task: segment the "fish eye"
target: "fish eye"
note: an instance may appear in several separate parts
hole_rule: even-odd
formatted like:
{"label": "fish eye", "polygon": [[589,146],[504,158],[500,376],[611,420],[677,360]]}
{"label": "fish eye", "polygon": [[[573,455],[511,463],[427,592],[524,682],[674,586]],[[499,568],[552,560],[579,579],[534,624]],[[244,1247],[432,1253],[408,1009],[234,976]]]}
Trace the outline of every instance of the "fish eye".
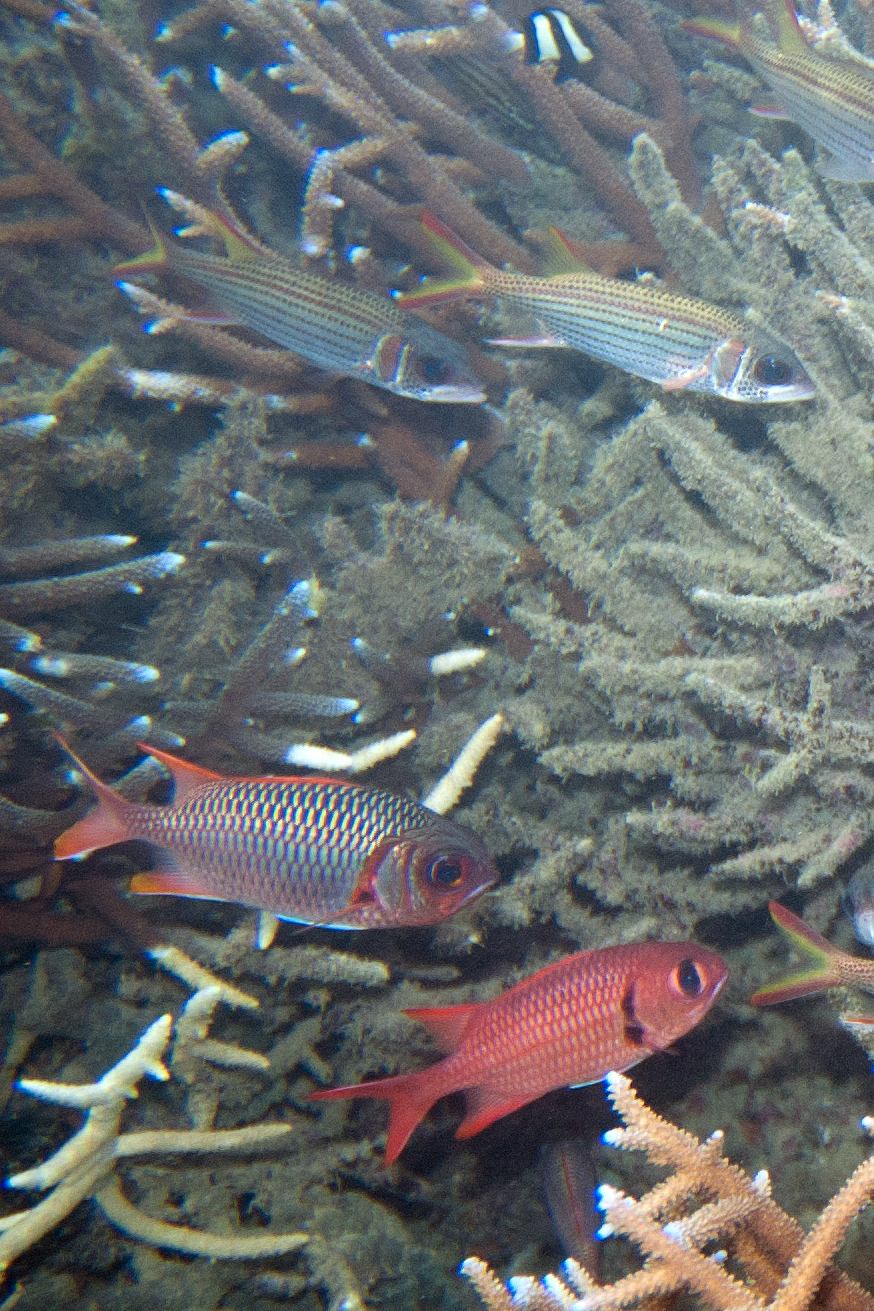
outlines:
{"label": "fish eye", "polygon": [[444,384],[450,381],[454,375],[454,370],[451,364],[435,356],[423,356],[418,359],[416,363],[417,372],[423,381],[430,384]]}
{"label": "fish eye", "polygon": [[685,996],[691,998],[699,996],[704,988],[704,982],[700,970],[693,960],[688,958],[681,961],[672,973],[672,981],[676,988]]}
{"label": "fish eye", "polygon": [[426,873],[427,882],[438,890],[451,890],[457,888],[465,881],[465,863],[461,857],[444,857],[435,858],[429,866]]}
{"label": "fish eye", "polygon": [[787,361],[771,355],[766,355],[759,358],[756,362],[753,372],[756,381],[765,386],[785,385],[791,381],[794,371],[792,365]]}

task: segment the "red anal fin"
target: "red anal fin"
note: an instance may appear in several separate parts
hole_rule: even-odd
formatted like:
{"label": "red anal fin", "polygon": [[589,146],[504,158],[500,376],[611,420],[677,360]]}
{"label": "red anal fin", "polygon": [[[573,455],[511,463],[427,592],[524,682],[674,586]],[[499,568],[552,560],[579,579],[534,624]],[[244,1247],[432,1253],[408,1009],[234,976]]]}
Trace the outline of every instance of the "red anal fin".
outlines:
{"label": "red anal fin", "polygon": [[208,782],[225,780],[225,776],[196,765],[154,747],[146,743],[138,742],[137,746],[145,753],[155,758],[169,770],[172,776],[175,788],[174,797],[174,805],[186,800],[197,788]]}
{"label": "red anal fin", "polygon": [[419,1008],[405,1009],[404,1014],[425,1027],[441,1052],[450,1053],[457,1051],[472,1015],[480,1010],[481,1003],[474,1003],[442,1008]]}
{"label": "red anal fin", "polygon": [[130,891],[142,895],[168,895],[215,900],[224,900],[221,896],[204,886],[198,884],[195,879],[181,872],[158,869],[134,875],[130,883]]}
{"label": "red anal fin", "polygon": [[455,1135],[456,1139],[466,1139],[476,1135],[494,1122],[537,1099],[541,1094],[528,1094],[513,1098],[508,1097],[505,1093],[483,1086],[466,1090],[467,1112]]}

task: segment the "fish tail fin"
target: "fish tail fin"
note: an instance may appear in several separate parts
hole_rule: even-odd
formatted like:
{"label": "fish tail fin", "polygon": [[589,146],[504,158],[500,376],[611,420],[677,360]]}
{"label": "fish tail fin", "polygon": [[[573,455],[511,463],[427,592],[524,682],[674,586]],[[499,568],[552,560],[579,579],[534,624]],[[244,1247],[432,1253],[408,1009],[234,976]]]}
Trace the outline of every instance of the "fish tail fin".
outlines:
{"label": "fish tail fin", "polygon": [[732,22],[725,19],[702,17],[681,22],[679,28],[693,35],[697,35],[716,40],[733,47],[740,46],[742,29],[740,22]]}
{"label": "fish tail fin", "polygon": [[808,49],[808,44],[799,23],[797,14],[792,0],[778,0],[775,11],[775,15],[777,27],[777,41],[780,51],[784,54],[789,54]]}
{"label": "fish tail fin", "polygon": [[419,291],[401,294],[396,297],[396,302],[408,308],[430,305],[446,300],[473,294],[488,287],[490,278],[496,271],[493,266],[480,256],[446,225],[432,213],[425,211],[422,216],[422,224],[436,251],[456,272],[457,277],[445,279],[426,279]]}
{"label": "fish tail fin", "polygon": [[113,276],[123,278],[149,272],[160,271],[167,268],[169,263],[169,253],[166,241],[162,233],[156,226],[147,212],[145,218],[150,230],[154,244],[149,250],[138,256],[118,264],[113,269]]}
{"label": "fish tail fin", "polygon": [[843,953],[785,907],[775,902],[769,902],[769,909],[773,920],[799,951],[811,961],[809,968],[786,975],[767,987],[758,990],[750,1000],[753,1005],[768,1005],[801,997],[836,986],[842,981],[837,962]]}
{"label": "fish tail fin", "polygon": [[430,1071],[424,1071],[389,1077],[360,1084],[317,1091],[308,1095],[308,1100],[330,1100],[364,1098],[382,1098],[390,1101],[390,1118],[384,1162],[387,1167],[397,1159],[413,1132],[442,1093],[428,1076]]}
{"label": "fish tail fin", "polygon": [[83,857],[91,852],[127,839],[128,833],[126,814],[131,804],[93,774],[80,758],[74,753],[64,739],[57,732],[54,737],[86,779],[98,797],[98,805],[56,839],[54,846],[55,859],[73,859]]}

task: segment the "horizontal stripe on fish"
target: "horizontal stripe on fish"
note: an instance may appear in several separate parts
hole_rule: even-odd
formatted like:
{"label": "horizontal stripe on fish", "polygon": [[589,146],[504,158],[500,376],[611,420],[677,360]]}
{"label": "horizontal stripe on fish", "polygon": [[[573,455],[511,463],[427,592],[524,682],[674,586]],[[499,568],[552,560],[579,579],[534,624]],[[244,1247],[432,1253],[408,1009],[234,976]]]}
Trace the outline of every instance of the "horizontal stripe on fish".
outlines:
{"label": "horizontal stripe on fish", "polygon": [[169,767],[176,785],[173,803],[161,806],[126,802],[72,756],[99,797],[99,806],[59,837],[55,845],[56,858],[77,858],[114,843],[135,839],[152,844],[158,856],[156,869],[133,877],[131,891],[235,902],[299,922],[339,928],[389,927],[431,924],[448,917],[495,882],[498,876],[481,841],[472,833],[410,799],[337,779],[314,777],[225,778],[150,747],[141,748]]}
{"label": "horizontal stripe on fish", "polygon": [[212,255],[165,241],[157,232],[155,250],[117,267],[115,273],[129,276],[165,268],[178,273],[205,289],[231,322],[240,323],[324,369],[346,376],[358,377],[397,394],[431,402],[478,403],[486,398],[464,347],[387,298],[295,267],[281,256],[267,256],[216,215],[211,233],[226,244],[228,257]]}
{"label": "horizontal stripe on fish", "polygon": [[[483,291],[511,302],[531,314],[548,330],[542,338],[500,339],[493,344],[565,346],[672,390],[689,389],[744,402],[775,403],[810,399],[814,393],[813,384],[793,352],[765,330],[749,324],[729,310],[642,283],[629,283],[582,270],[541,278],[501,271],[484,261],[433,215],[426,214],[422,221],[444,257],[460,271],[458,280],[425,281],[422,291],[399,297],[403,304],[420,305]],[[565,266],[575,263],[572,248],[562,234],[552,230],[553,257]]]}
{"label": "horizontal stripe on fish", "polygon": [[823,175],[845,181],[874,182],[874,71],[849,59],[832,58],[809,44],[800,27],[791,0],[781,0],[767,12],[776,22],[777,41],[768,41],[744,15],[737,23],[704,18],[682,23],[685,30],[732,45],[745,57],[774,94],[777,105],[752,111],[785,117],[800,125],[827,152],[817,163]]}
{"label": "horizontal stripe on fish", "polygon": [[581,952],[547,967],[492,1001],[446,1008],[409,1010],[404,1013],[426,1026],[446,1058],[425,1070],[310,1094],[313,1100],[365,1097],[387,1098],[392,1104],[385,1163],[394,1161],[417,1125],[439,1098],[460,1090],[466,1091],[467,1114],[455,1137],[471,1137],[499,1118],[557,1088],[600,1081],[610,1070],[623,1071],[669,1045],[696,1025],[708,1011],[729,975],[721,957],[693,943],[634,943]]}

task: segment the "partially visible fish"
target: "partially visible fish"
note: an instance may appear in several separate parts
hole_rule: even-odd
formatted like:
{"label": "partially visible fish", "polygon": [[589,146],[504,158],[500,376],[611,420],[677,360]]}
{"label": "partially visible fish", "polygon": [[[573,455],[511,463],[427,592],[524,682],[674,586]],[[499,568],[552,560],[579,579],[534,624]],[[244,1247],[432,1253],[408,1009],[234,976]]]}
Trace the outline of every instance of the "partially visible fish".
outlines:
{"label": "partially visible fish", "polygon": [[845,896],[854,926],[857,940],[870,947],[874,947],[874,863],[870,862],[857,870],[848,883]]}
{"label": "partially visible fish", "polygon": [[176,786],[173,802],[167,805],[136,804],[125,800],[97,777],[61,742],[98,796],[99,805],[56,839],[55,857],[80,858],[95,850],[132,839],[144,840],[157,850],[157,867],[132,879],[131,891],[228,901],[270,912],[279,918],[331,928],[354,929],[429,925],[447,918],[490,887],[499,878],[478,836],[408,798],[333,778],[313,776],[227,778],[148,746],[141,748],[169,768]]}
{"label": "partially visible fish", "polygon": [[497,345],[569,347],[659,385],[667,391],[683,389],[704,392],[741,402],[782,403],[812,399],[815,386],[792,351],[763,329],[750,324],[731,311],[648,285],[607,278],[588,270],[582,272],[566,237],[552,229],[553,262],[578,269],[547,278],[502,271],[489,264],[432,214],[426,213],[422,222],[443,257],[459,271],[457,279],[425,281],[421,290],[397,297],[406,306],[421,306],[480,292],[496,295],[534,315],[547,331],[541,336],[495,341]]}
{"label": "partially visible fish", "polygon": [[[299,269],[279,255],[267,256],[221,216],[212,215],[212,232],[225,243],[227,258],[169,243],[155,230],[156,247],[147,254],[117,266],[113,272],[126,278],[150,271],[168,270],[182,275],[206,290],[223,314],[206,321],[243,324],[321,368],[361,379],[405,397],[432,402],[476,404],[486,400],[465,348],[390,300],[335,279]],[[128,285],[123,279],[118,286],[127,293]],[[194,313],[192,317],[203,321],[206,316]]]}
{"label": "partially visible fish", "polygon": [[584,68],[595,61],[595,52],[579,32],[571,18],[562,10],[555,8],[548,8],[529,13],[524,23],[524,44],[526,63],[555,65],[556,71],[555,81],[560,82],[575,76]]}
{"label": "partially visible fish", "polygon": [[808,967],[790,973],[756,992],[750,1000],[753,1005],[769,1005],[801,997],[842,985],[874,992],[874,960],[853,956],[829,942],[797,916],[779,903],[769,902],[769,910],[773,920],[803,957],[809,961]]}
{"label": "partially visible fish", "polygon": [[581,952],[548,966],[492,1001],[441,1008],[404,1011],[428,1029],[440,1050],[451,1054],[425,1070],[309,1094],[315,1100],[364,1097],[389,1099],[391,1106],[385,1162],[391,1164],[437,1099],[465,1089],[468,1111],[455,1137],[469,1138],[504,1116],[557,1088],[599,1082],[610,1070],[623,1071],[670,1045],[703,1019],[728,977],[728,968],[718,955],[693,943],[644,942]]}
{"label": "partially visible fish", "polygon": [[786,117],[801,126],[824,150],[817,165],[822,175],[842,181],[874,182],[874,73],[862,64],[847,59],[831,57],[809,45],[801,29],[791,0],[780,0],[767,12],[775,18],[777,40],[769,41],[743,16],[736,23],[714,18],[696,18],[680,24],[686,31],[719,40],[738,49],[773,92],[777,104],[752,108],[752,112],[771,117]]}
{"label": "partially visible fish", "polygon": [[579,1262],[593,1279],[599,1279],[600,1248],[595,1236],[601,1222],[595,1207],[595,1170],[592,1151],[582,1139],[571,1139],[548,1145],[540,1151],[540,1170],[549,1211],[565,1254]]}

